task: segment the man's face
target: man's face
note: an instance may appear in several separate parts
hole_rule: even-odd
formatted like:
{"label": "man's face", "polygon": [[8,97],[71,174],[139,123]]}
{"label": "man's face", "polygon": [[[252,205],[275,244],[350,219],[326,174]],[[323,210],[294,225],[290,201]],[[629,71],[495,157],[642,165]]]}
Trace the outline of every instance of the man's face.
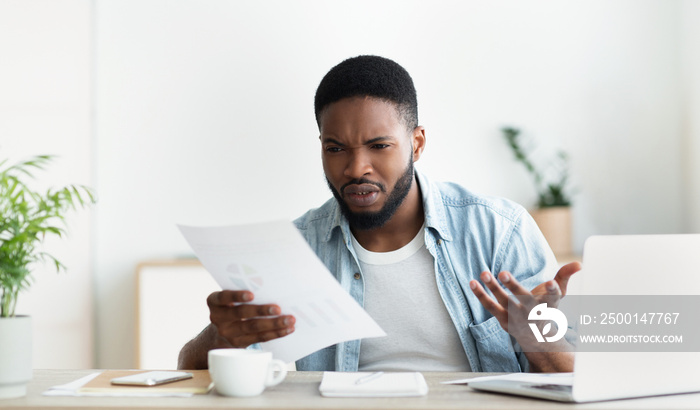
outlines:
{"label": "man's face", "polygon": [[418,150],[414,152],[415,132],[409,131],[399,115],[395,104],[370,97],[354,97],[344,99],[330,105],[321,113],[320,122],[323,167],[329,187],[338,201],[342,211],[353,228],[363,230],[379,228],[391,219],[411,189],[413,181],[413,163],[421,154],[424,139],[418,141]]}

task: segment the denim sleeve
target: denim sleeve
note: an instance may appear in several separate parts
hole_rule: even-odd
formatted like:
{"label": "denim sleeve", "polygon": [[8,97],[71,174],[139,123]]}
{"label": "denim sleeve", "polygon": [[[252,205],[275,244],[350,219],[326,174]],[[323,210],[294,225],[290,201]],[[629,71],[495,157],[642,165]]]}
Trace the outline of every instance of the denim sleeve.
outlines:
{"label": "denim sleeve", "polygon": [[529,213],[523,210],[514,222],[508,236],[504,238],[504,242],[499,248],[495,263],[495,274],[503,270],[511,272],[519,283],[528,289],[532,289],[538,285],[554,277],[558,268],[558,264],[552,251],[541,232]]}
{"label": "denim sleeve", "polygon": [[[497,257],[495,274],[504,270],[512,273],[518,282],[527,289],[530,290],[542,283],[553,278],[558,270],[558,264],[550,247],[535,222],[527,211],[523,210],[514,222],[510,234],[505,240],[504,246],[500,248],[501,252]],[[511,337],[511,341],[518,361],[523,372],[530,372],[530,366],[527,358],[515,338]]]}

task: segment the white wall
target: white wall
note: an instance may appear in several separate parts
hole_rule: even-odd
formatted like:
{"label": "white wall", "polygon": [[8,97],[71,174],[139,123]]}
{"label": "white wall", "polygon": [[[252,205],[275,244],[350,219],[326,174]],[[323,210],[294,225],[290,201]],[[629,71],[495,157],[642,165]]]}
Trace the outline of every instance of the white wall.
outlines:
{"label": "white wall", "polygon": [[[62,155],[45,178],[45,184],[83,183],[96,186],[101,200],[91,215],[83,211],[71,220],[71,238],[49,245],[70,268],[67,274],[56,275],[48,269],[37,270],[33,290],[23,297],[21,310],[36,317],[36,367],[129,367],[133,365],[134,267],[141,260],[191,253],[173,225],[177,223],[204,224],[232,223],[295,217],[329,197],[322,175],[312,103],[316,86],[329,67],[352,55],[372,53],[391,57],[409,69],[418,88],[420,122],[428,129],[428,147],[417,167],[437,179],[456,181],[483,193],[507,196],[529,206],[536,200],[528,175],[513,159],[497,129],[506,124],[520,126],[548,152],[562,147],[572,154],[575,187],[575,245],[578,250],[586,236],[597,233],[700,232],[700,102],[698,3],[686,0],[554,1],[319,1],[31,0],[6,0],[0,3],[0,154],[16,158],[47,152]],[[92,363],[91,279],[94,283],[96,362]]]}
{"label": "white wall", "polygon": [[293,218],[329,197],[322,175],[312,101],[317,84],[328,69],[348,56],[370,53],[391,57],[409,69],[418,88],[420,121],[427,129],[428,147],[418,167],[438,179],[454,180],[483,193],[507,196],[530,206],[536,199],[526,172],[514,162],[498,131],[504,123],[522,127],[546,149],[564,148],[572,154],[574,182],[579,192],[575,198],[575,244],[579,250],[585,237],[598,233],[660,233],[686,230],[683,215],[680,48],[680,3],[664,1],[492,2],[342,1],[193,2],[195,1],[97,1],[97,173],[101,198],[97,218],[98,364],[111,367],[129,365],[133,352],[132,334],[133,268],[139,260],[190,252],[174,226],[178,223],[203,224],[237,223],[277,218]]}
{"label": "white wall", "polygon": [[[10,158],[9,164],[41,153],[60,156],[44,172],[37,172],[36,189],[77,184],[92,185],[91,169],[92,47],[91,2],[87,0],[9,0],[0,1],[0,160]],[[66,265],[67,271],[58,275],[50,265],[36,265],[33,274],[34,282],[29,291],[20,295],[17,313],[32,315],[34,331],[34,368],[89,368],[93,366],[93,320],[91,260],[91,242],[90,212],[82,211],[68,216],[68,237],[60,240],[51,238],[46,241],[45,249]]]}

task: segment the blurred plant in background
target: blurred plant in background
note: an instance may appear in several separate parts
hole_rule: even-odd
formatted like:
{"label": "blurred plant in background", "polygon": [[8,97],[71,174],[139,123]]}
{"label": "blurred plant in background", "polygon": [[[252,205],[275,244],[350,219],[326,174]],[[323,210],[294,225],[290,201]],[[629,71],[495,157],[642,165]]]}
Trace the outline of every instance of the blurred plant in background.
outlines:
{"label": "blurred plant in background", "polygon": [[569,181],[569,168],[568,155],[563,151],[559,151],[553,160],[547,163],[547,167],[541,168],[537,167],[531,158],[531,151],[524,146],[530,142],[523,141],[520,129],[509,127],[505,127],[501,129],[503,135],[514,154],[517,161],[523,164],[533,178],[538,198],[538,207],[543,208],[565,206],[571,206],[572,201],[567,188]]}

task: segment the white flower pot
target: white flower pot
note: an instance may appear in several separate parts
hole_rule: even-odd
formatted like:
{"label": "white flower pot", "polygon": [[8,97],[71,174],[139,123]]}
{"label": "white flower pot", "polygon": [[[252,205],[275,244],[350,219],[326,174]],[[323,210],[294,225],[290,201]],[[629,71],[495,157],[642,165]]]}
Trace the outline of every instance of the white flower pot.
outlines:
{"label": "white flower pot", "polygon": [[18,316],[9,318],[0,318],[0,399],[21,397],[26,395],[26,388],[28,383],[32,378],[32,325],[31,318],[27,316]]}

